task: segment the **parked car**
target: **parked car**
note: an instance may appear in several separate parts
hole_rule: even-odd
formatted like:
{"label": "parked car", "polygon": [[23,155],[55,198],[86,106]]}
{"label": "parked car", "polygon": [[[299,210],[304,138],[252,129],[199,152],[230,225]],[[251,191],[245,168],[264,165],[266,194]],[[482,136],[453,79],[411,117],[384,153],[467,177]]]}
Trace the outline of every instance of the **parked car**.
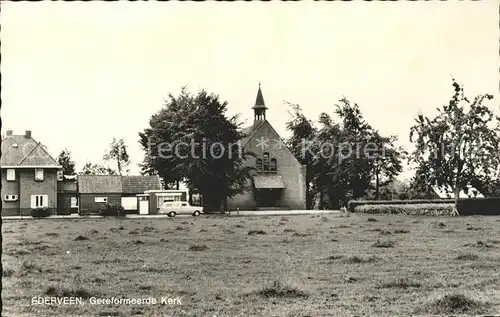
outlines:
{"label": "parked car", "polygon": [[198,216],[203,213],[202,208],[203,207],[197,206],[192,206],[187,202],[166,202],[161,205],[159,212],[159,214],[166,214],[171,217],[174,217],[179,214],[185,214],[194,216]]}

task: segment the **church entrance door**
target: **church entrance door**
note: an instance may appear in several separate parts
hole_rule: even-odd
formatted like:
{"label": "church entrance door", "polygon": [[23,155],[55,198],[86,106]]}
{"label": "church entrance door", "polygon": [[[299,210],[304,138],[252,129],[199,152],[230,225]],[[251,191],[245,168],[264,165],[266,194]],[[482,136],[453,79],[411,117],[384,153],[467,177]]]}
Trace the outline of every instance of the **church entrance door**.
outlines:
{"label": "church entrance door", "polygon": [[281,196],[282,190],[280,189],[259,189],[256,193],[257,202],[259,207],[279,207],[279,204],[281,200]]}

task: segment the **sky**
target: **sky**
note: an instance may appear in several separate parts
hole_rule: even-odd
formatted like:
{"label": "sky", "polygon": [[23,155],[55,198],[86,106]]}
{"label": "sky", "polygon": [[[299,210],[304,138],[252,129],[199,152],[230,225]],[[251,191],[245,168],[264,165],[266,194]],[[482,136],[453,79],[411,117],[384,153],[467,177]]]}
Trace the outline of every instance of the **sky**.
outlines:
{"label": "sky", "polygon": [[409,130],[418,112],[433,116],[437,107],[446,104],[452,95],[452,77],[463,85],[468,96],[491,92],[496,98],[489,105],[497,112],[499,108],[499,40],[498,1],[477,2],[266,2],[223,3],[219,2],[2,2],[1,54],[2,88],[2,133],[11,128],[16,135],[31,129],[34,138],[47,146],[54,157],[64,148],[70,149],[78,171],[85,162],[102,163],[103,153],[113,138],[123,138],[128,145],[134,174],[140,170],[137,166],[144,154],[138,145],[138,133],[147,127],[150,116],[160,109],[169,93],[177,94],[184,85],[193,93],[203,89],[215,93],[228,102],[228,115],[239,114],[247,126],[253,122],[252,108],[260,81],[268,110],[267,118],[283,138],[288,136],[285,126],[289,108],[286,102],[299,104],[309,118],[316,120],[321,112],[333,113],[334,106],[343,96],[358,104],[366,120],[383,134],[399,136],[401,145],[411,148],[408,138]]}

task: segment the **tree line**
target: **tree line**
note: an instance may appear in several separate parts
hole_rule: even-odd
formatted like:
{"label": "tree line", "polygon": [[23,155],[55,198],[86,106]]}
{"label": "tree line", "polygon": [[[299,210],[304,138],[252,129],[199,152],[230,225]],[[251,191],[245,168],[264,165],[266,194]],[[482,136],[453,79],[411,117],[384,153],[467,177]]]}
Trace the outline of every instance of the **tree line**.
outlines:
{"label": "tree line", "polygon": [[[113,139],[108,147],[105,151],[103,157],[104,164],[94,163],[87,161],[80,172],[76,172],[75,162],[71,157],[71,152],[67,149],[63,149],[59,154],[57,158],[58,163],[62,166],[64,176],[65,175],[125,175],[129,173],[130,160],[128,152],[128,148],[123,139],[119,139],[113,138]],[[116,169],[112,167],[110,163],[114,163],[116,165]]]}

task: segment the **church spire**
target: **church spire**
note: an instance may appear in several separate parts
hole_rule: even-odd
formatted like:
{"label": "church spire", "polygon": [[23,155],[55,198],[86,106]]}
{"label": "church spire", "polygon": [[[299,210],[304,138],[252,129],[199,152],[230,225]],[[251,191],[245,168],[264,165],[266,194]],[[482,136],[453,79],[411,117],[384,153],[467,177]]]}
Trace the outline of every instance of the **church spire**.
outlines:
{"label": "church spire", "polygon": [[265,115],[267,107],[266,107],[261,89],[261,85],[259,81],[259,86],[258,90],[255,105],[251,108],[254,109],[254,120],[257,121],[266,120]]}

